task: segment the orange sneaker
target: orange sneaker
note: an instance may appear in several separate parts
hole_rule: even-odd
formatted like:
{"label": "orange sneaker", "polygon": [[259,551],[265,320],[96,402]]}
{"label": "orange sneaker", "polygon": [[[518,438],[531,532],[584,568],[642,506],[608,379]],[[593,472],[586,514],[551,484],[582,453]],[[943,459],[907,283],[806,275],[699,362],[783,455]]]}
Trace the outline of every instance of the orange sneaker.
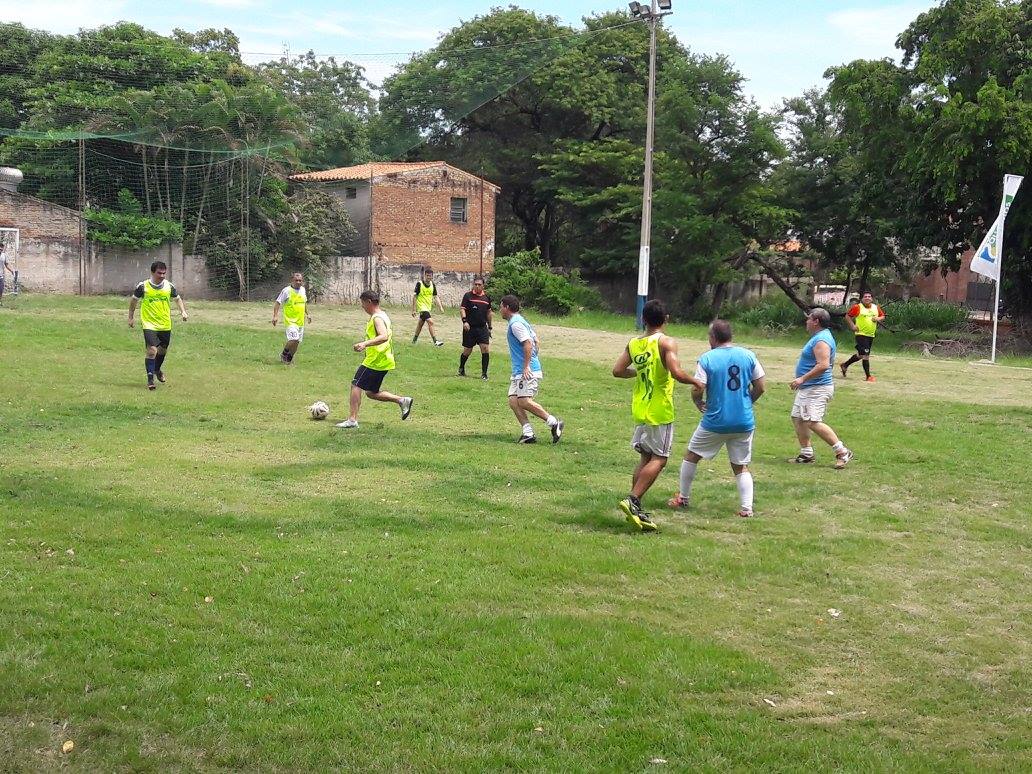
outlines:
{"label": "orange sneaker", "polygon": [[689,500],[683,497],[678,493],[667,501],[668,508],[677,509],[687,509],[689,505]]}
{"label": "orange sneaker", "polygon": [[871,376],[867,376],[865,380],[867,382],[874,382],[876,381],[875,377]]}

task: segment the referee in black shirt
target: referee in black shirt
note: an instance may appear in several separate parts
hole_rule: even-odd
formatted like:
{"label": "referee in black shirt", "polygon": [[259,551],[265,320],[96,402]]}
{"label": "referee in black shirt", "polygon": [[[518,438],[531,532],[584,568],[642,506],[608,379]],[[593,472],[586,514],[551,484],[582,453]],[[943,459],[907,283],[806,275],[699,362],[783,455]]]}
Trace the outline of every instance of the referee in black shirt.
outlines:
{"label": "referee in black shirt", "polygon": [[460,360],[458,376],[466,376],[465,366],[474,346],[479,346],[481,351],[482,379],[487,381],[490,356],[489,345],[492,323],[492,310],[490,297],[485,294],[483,278],[478,277],[474,279],[472,290],[464,294],[460,306],[460,313],[463,323],[462,344],[463,348]]}

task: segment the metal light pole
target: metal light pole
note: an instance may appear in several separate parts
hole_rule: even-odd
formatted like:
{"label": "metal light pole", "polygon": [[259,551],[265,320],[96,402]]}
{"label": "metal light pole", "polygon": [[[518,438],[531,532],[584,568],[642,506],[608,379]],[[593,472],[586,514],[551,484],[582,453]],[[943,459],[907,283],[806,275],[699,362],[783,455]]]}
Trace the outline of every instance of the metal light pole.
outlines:
{"label": "metal light pole", "polygon": [[631,15],[647,22],[650,30],[649,69],[645,155],[645,164],[643,186],[643,201],[638,270],[636,313],[636,322],[639,329],[643,329],[643,308],[648,296],[649,287],[651,226],[652,214],[652,178],[654,135],[656,72],[656,49],[657,27],[660,18],[670,14],[671,0],[651,0],[650,6],[645,6],[638,2],[629,3]]}

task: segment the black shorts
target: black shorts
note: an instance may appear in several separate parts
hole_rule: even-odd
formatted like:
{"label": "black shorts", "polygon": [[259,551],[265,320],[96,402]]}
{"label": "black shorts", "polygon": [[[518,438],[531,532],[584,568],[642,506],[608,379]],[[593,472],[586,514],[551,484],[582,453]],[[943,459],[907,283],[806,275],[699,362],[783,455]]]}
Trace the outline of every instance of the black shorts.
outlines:
{"label": "black shorts", "polygon": [[383,370],[371,369],[362,364],[357,370],[353,379],[352,384],[367,392],[379,392],[383,381],[389,371]]}
{"label": "black shorts", "polygon": [[858,354],[862,356],[870,355],[874,340],[874,337],[859,335],[855,335],[855,347]]}
{"label": "black shorts", "polygon": [[147,329],[143,330],[146,347],[160,347],[166,349],[170,346],[171,330],[160,331]]}
{"label": "black shorts", "polygon": [[430,311],[420,311],[419,314],[419,319],[425,321],[430,320],[432,316]]}
{"label": "black shorts", "polygon": [[470,327],[469,331],[463,328],[462,339],[462,348],[472,348],[476,346],[489,344],[491,333],[489,328],[485,325],[480,327]]}

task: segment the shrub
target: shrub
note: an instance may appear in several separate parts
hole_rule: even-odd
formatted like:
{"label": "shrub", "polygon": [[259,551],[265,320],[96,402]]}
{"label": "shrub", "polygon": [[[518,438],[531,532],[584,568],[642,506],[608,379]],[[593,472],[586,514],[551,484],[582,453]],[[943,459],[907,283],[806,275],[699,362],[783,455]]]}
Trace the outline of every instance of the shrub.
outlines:
{"label": "shrub", "polygon": [[967,321],[967,311],[962,307],[945,302],[912,299],[885,305],[886,323],[895,330],[944,332],[958,328]]}
{"label": "shrub", "polygon": [[168,242],[181,242],[183,238],[183,228],[180,223],[161,217],[145,215],[138,200],[128,189],[122,188],[117,195],[119,210],[87,208],[83,214],[87,227],[87,237],[100,244],[123,246],[135,249],[143,249],[156,247]]}
{"label": "shrub", "polygon": [[567,276],[556,274],[541,260],[539,251],[535,249],[497,258],[487,288],[489,293],[496,299],[508,294],[517,295],[523,304],[549,314],[565,315],[577,309],[602,309],[602,298],[598,292],[583,282],[578,271],[574,270]]}
{"label": "shrub", "polygon": [[801,328],[803,321],[803,313],[792,301],[782,294],[778,293],[763,299],[756,304],[737,313],[734,317],[744,324],[759,328],[778,330],[789,330],[793,328]]}

